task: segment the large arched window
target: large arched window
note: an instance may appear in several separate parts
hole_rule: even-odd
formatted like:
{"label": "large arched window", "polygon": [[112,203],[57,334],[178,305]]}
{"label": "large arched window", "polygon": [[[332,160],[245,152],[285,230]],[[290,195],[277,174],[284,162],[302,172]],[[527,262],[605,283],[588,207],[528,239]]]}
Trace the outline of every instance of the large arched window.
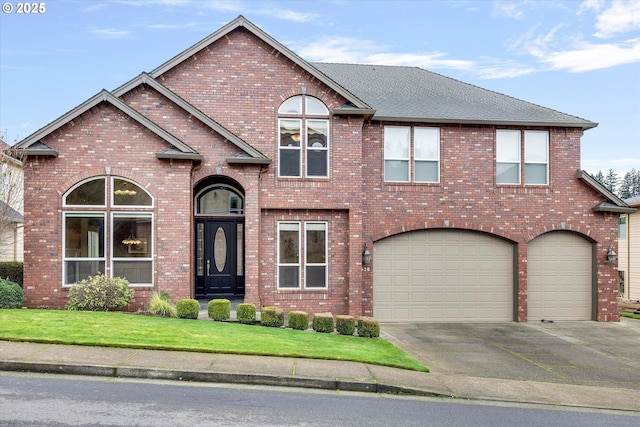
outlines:
{"label": "large arched window", "polygon": [[319,99],[304,95],[298,95],[285,100],[278,109],[279,121],[279,165],[278,172],[280,177],[301,177],[304,169],[304,176],[311,178],[326,178],[329,174],[329,110]]}
{"label": "large arched window", "polygon": [[63,196],[64,215],[63,242],[63,285],[70,285],[97,273],[107,274],[105,266],[110,265],[110,277],[125,277],[133,285],[153,285],[153,234],[153,198],[147,191],[132,181],[117,177],[96,177],[79,183]]}

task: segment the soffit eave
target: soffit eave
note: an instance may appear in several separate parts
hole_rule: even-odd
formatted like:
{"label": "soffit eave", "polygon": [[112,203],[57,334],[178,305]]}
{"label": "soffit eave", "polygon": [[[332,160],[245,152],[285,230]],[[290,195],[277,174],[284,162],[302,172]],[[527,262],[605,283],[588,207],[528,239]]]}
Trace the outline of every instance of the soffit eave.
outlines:
{"label": "soffit eave", "polygon": [[248,164],[267,165],[271,164],[272,160],[268,158],[258,158],[236,157],[228,157],[225,161],[229,164]]}
{"label": "soffit eave", "polygon": [[593,207],[592,210],[593,212],[597,212],[620,213],[633,213],[637,211],[637,208],[628,207],[624,207],[604,204],[600,204]]}

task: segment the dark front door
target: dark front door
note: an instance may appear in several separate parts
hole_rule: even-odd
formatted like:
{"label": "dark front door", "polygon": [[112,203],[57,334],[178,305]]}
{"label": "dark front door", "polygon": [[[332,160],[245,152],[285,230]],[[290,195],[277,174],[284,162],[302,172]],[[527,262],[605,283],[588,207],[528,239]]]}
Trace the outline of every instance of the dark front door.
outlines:
{"label": "dark front door", "polygon": [[196,297],[207,297],[223,295],[244,295],[244,221],[239,219],[222,220],[204,219],[196,219],[196,291]]}

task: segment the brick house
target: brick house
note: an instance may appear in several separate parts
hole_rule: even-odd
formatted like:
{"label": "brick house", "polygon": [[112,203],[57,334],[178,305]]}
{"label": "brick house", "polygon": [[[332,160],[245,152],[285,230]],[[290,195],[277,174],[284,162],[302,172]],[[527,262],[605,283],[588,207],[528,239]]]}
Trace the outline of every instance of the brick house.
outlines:
{"label": "brick house", "polygon": [[580,170],[580,135],[597,124],[412,67],[308,63],[244,18],[240,17],[150,72],[142,74],[113,91],[104,90],[14,146],[25,155],[25,190],[32,195],[25,202],[25,293],[28,306],[64,307],[68,285],[98,271],[127,278],[136,291],[134,308],[142,308],[153,291],[166,290],[176,299],[236,296],[260,306],[277,305],[289,310],[375,316],[384,321],[521,321],[547,319],[617,320],[617,271],[605,254],[616,245],[619,213],[631,209]]}

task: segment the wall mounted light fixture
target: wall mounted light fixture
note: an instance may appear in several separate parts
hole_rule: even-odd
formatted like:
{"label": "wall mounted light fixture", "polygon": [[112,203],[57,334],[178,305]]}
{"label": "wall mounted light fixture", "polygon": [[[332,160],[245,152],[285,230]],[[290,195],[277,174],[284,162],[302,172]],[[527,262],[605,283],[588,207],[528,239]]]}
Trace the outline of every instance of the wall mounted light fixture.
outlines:
{"label": "wall mounted light fixture", "polygon": [[615,264],[617,260],[617,254],[610,246],[607,250],[607,255],[606,253],[607,259],[607,261],[610,263]]}
{"label": "wall mounted light fixture", "polygon": [[363,252],[362,253],[362,264],[369,264],[371,261],[371,253],[368,251],[366,243],[365,243]]}

